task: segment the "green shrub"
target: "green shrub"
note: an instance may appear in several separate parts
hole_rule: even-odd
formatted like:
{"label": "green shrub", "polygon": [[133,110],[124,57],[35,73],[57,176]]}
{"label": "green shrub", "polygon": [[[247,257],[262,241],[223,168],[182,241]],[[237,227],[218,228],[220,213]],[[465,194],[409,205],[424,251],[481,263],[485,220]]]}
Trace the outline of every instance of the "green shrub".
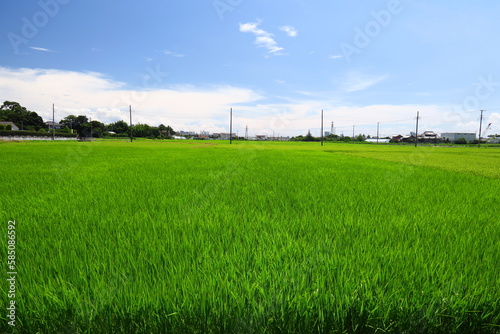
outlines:
{"label": "green shrub", "polygon": [[457,140],[453,143],[461,145],[466,144],[468,143],[466,139],[465,138],[461,138]]}

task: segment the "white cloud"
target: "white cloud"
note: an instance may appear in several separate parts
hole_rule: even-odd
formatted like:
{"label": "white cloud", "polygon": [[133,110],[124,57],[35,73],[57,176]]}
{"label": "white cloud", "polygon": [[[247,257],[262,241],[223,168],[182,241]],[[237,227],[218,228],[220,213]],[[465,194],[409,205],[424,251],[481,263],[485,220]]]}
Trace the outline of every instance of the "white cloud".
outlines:
{"label": "white cloud", "polygon": [[280,30],[284,32],[290,37],[296,37],[298,35],[298,31],[293,27],[291,26],[284,26],[280,27]]}
{"label": "white cloud", "polygon": [[39,47],[30,47],[31,49],[44,52],[55,52],[55,51],[45,48]]}
{"label": "white cloud", "polygon": [[388,78],[388,76],[384,75],[372,76],[368,75],[358,72],[350,72],[342,86],[344,91],[348,92],[352,92],[364,90]]}
{"label": "white cloud", "polygon": [[336,54],[338,55],[330,55],[329,58],[335,60],[344,58],[344,56],[342,55],[340,55]]}
{"label": "white cloud", "polygon": [[256,37],[255,43],[258,47],[262,47],[267,49],[269,53],[274,54],[278,54],[279,51],[283,50],[283,48],[278,46],[276,41],[274,39],[272,34],[258,28],[259,23],[246,23],[244,24],[240,24],[240,31],[246,33],[253,33]]}
{"label": "white cloud", "polygon": [[[35,111],[45,119],[52,119],[52,102],[56,107],[56,119],[59,120],[71,114],[86,115],[105,123],[113,122],[121,119],[128,120],[128,106],[132,104],[133,114],[133,121],[155,125],[162,123],[171,125],[176,129],[186,129],[216,131],[226,124],[227,118],[226,114],[231,106],[252,102],[262,98],[259,94],[249,89],[230,86],[220,86],[198,87],[188,85],[165,88],[147,88],[134,90],[126,89],[125,84],[111,79],[99,73],[66,71],[47,69],[12,69],[0,67],[0,90],[4,99],[18,102],[30,110]],[[208,128],[200,128],[202,124],[219,123],[218,127]]]}
{"label": "white cloud", "polygon": [[167,50],[167,51],[162,52],[166,55],[167,55],[179,58],[186,57],[183,54],[177,53],[170,51]]}

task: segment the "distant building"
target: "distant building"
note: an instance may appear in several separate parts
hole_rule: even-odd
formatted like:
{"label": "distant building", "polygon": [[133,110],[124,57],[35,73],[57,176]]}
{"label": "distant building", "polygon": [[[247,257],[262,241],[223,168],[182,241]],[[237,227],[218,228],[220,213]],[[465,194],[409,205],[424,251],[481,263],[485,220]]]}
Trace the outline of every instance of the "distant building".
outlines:
{"label": "distant building", "polygon": [[196,132],[192,131],[179,131],[178,134],[182,136],[192,136],[196,135]]}
{"label": "distant building", "polygon": [[[213,138],[216,139],[229,140],[230,138],[230,134],[228,133],[213,133]],[[235,139],[237,138],[237,135],[234,133],[232,133],[232,138]]]}
{"label": "distant building", "polygon": [[64,126],[59,123],[51,121],[46,121],[48,122],[45,122],[46,127],[49,129],[62,129],[63,127]]}
{"label": "distant building", "polygon": [[399,134],[400,135],[393,135],[391,139],[393,141],[402,142],[404,138],[404,136],[403,136]]}
{"label": "distant building", "polygon": [[432,131],[425,131],[423,134],[419,135],[418,136],[418,140],[422,142],[433,143],[437,143],[441,141],[442,139],[439,135]]}
{"label": "distant building", "polygon": [[426,139],[435,139],[439,138],[438,134],[437,134],[432,131],[426,131],[421,135],[419,136],[422,137]]}
{"label": "distant building", "polygon": [[446,140],[446,139],[452,142],[456,141],[462,138],[463,138],[469,142],[476,140],[476,134],[474,133],[442,133],[441,136],[442,138]]}
{"label": "distant building", "polygon": [[11,129],[17,131],[20,130],[18,126],[12,122],[8,121],[1,121],[0,124],[1,124],[5,127],[7,127],[9,125],[13,128]]}
{"label": "distant building", "polygon": [[267,140],[267,136],[265,135],[256,135],[256,139],[259,140]]}

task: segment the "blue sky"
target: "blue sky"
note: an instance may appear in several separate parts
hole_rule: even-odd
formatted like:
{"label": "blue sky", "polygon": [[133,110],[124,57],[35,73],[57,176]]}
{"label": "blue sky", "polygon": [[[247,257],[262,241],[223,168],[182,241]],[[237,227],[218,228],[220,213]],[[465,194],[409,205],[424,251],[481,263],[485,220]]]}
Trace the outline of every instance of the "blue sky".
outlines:
{"label": "blue sky", "polygon": [[71,114],[83,114],[106,123],[127,118],[128,104],[132,105],[134,122],[171,125],[177,130],[194,131],[228,131],[228,110],[233,107],[235,128],[241,135],[248,124],[250,134],[296,135],[310,132],[319,135],[321,109],[325,110],[325,127],[329,131],[332,120],[337,134],[352,135],[354,124],[356,133],[374,134],[379,121],[382,135],[407,134],[414,129],[416,112],[421,111],[421,130],[477,132],[479,127],[479,109],[485,109],[485,124],[492,123],[490,133],[500,133],[500,45],[498,41],[500,3],[489,1],[442,1],[406,0],[362,1],[242,0],[166,1],[148,0],[140,2],[118,1],[41,0],[20,2],[7,0],[1,4],[3,17],[0,23],[0,99],[17,101],[46,118],[51,117],[52,102],[56,105],[56,120]]}

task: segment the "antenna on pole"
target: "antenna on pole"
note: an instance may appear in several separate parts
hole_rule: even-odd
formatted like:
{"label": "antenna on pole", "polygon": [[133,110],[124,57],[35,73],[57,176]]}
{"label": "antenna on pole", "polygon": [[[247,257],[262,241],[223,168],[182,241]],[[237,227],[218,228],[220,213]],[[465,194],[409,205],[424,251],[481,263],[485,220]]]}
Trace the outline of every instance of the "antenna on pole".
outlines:
{"label": "antenna on pole", "polygon": [[324,146],[324,131],[323,124],[324,116],[324,112],[322,109],[321,114],[321,146]]}
{"label": "antenna on pole", "polygon": [[415,147],[417,147],[418,143],[418,134],[419,118],[419,111],[417,111],[416,125],[415,140]]}
{"label": "antenna on pole", "polygon": [[130,132],[130,140],[132,143],[133,139],[132,126],[132,112],[131,105],[129,106],[130,122],[130,126],[129,124]]}
{"label": "antenna on pole", "polygon": [[230,144],[232,144],[232,108],[230,108],[230,131],[229,136],[230,140]]}
{"label": "antenna on pole", "polygon": [[482,126],[483,116],[483,112],[486,110],[480,110],[481,113],[480,118],[479,136],[478,144],[478,148],[480,148],[481,142]]}

